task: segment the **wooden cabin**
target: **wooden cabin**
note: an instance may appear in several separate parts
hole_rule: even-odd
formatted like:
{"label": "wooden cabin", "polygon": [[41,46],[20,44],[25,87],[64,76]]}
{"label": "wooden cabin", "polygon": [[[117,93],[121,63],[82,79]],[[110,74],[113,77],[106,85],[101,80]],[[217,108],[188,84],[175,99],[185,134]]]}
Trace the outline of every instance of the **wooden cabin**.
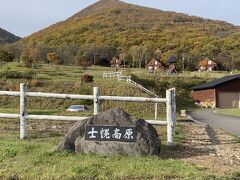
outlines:
{"label": "wooden cabin", "polygon": [[198,65],[197,67],[198,71],[214,71],[218,69],[218,63],[215,61],[211,59],[207,58],[206,58],[202,60],[201,60]]}
{"label": "wooden cabin", "polygon": [[112,68],[113,67],[120,68],[121,66],[121,61],[117,58],[115,57],[114,56],[110,62]]}
{"label": "wooden cabin", "polygon": [[154,72],[158,70],[163,71],[164,71],[166,67],[164,63],[154,58],[153,59],[149,61],[149,63],[144,67],[150,71],[148,72]]}

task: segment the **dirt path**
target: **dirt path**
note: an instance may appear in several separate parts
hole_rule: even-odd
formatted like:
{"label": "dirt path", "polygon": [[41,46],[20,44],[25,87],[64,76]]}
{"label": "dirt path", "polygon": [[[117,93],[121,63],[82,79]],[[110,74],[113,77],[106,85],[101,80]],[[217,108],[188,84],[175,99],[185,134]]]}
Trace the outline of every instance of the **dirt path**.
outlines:
{"label": "dirt path", "polygon": [[182,142],[182,145],[171,150],[172,151],[166,150],[163,153],[163,157],[169,158],[180,159],[194,164],[199,167],[207,170],[213,173],[218,175],[222,175],[232,173],[240,170],[240,143],[239,139],[232,136],[219,129],[213,129],[207,125],[202,125],[194,123],[189,123],[182,126],[182,130],[186,132],[186,136]]}

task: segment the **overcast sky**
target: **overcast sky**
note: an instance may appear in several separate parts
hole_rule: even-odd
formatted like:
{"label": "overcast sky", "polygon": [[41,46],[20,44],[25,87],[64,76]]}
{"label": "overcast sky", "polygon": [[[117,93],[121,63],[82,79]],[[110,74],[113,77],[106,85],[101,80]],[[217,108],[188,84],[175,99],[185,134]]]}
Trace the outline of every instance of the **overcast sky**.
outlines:
{"label": "overcast sky", "polygon": [[[54,23],[64,20],[91,4],[97,2],[97,0],[0,0],[0,27],[9,31],[19,36],[23,37],[29,35],[46,27]],[[240,25],[240,0],[122,0],[125,2],[151,7],[163,10],[173,11],[185,13],[191,15],[195,15],[211,19],[223,20],[232,23],[236,25]]]}

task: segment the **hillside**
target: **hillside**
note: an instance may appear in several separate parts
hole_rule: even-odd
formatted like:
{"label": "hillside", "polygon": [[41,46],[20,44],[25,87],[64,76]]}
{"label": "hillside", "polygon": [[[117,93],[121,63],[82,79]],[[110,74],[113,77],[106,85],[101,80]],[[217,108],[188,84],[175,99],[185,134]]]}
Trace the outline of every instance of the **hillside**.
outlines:
{"label": "hillside", "polygon": [[0,28],[0,44],[3,44],[14,43],[22,38],[16,36],[5,30]]}
{"label": "hillside", "polygon": [[202,57],[206,56],[211,57],[230,55],[239,56],[240,38],[240,28],[231,24],[221,21],[215,21],[194,16],[190,16],[181,13],[169,12],[129,4],[116,0],[100,0],[100,1],[88,7],[64,21],[58,23],[31,35],[19,41],[18,44],[26,44],[30,42],[34,42],[34,44],[43,44],[49,47],[55,47],[73,45],[84,48],[88,48],[93,45],[105,47],[108,46],[118,49],[128,49],[132,46],[137,45],[145,45],[154,49],[159,49],[161,52],[161,58],[166,59],[173,54],[180,55],[186,53],[190,56]]}

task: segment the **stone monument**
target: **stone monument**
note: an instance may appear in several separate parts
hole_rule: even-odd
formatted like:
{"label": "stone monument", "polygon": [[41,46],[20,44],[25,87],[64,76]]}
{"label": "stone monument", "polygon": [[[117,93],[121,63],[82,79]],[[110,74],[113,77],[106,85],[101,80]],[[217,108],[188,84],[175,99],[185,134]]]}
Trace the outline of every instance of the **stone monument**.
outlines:
{"label": "stone monument", "polygon": [[143,120],[130,115],[121,109],[112,109],[98,114],[79,122],[75,123],[73,127],[69,131],[66,135],[63,141],[59,146],[59,150],[62,151],[66,150],[69,151],[73,151],[79,153],[90,153],[102,155],[117,155],[138,156],[159,155],[161,143],[156,130],[152,125]]}

